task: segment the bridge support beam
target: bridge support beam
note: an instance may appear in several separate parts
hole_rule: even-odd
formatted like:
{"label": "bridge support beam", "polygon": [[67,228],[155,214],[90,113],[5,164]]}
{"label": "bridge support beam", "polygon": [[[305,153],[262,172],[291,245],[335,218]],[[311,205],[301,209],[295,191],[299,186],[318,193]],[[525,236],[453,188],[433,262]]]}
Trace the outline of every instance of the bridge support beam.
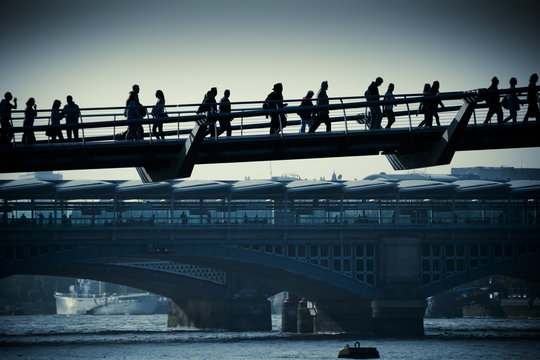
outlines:
{"label": "bridge support beam", "polygon": [[224,329],[230,331],[267,331],[271,330],[271,310],[270,303],[266,298],[260,297],[252,298],[240,297],[238,298],[217,299],[215,298],[193,298],[177,299],[169,303],[168,322],[168,327],[193,327],[203,329]]}
{"label": "bridge support beam", "polygon": [[297,319],[298,307],[300,300],[300,298],[290,293],[288,293],[287,297],[282,305],[282,332],[291,332],[296,333],[298,328],[297,325],[298,320]]}
{"label": "bridge support beam", "polygon": [[215,122],[215,119],[209,120],[207,117],[196,121],[191,133],[173,162],[167,166],[146,165],[142,167],[137,167],[136,169],[141,179],[145,183],[147,183],[180,178],[190,177],[197,158],[197,154],[206,134],[208,124]]}
{"label": "bridge support beam", "polygon": [[372,329],[372,310],[370,301],[367,299],[359,301],[346,300],[324,301],[316,301],[316,314],[314,324],[315,332],[334,332],[365,333],[370,333]]}
{"label": "bridge support beam", "polygon": [[420,271],[421,260],[420,239],[415,237],[399,237],[384,238],[379,244],[379,263],[380,268],[378,293],[375,300],[371,302],[373,325],[373,331],[377,336],[408,337],[415,337],[424,335],[423,318],[427,304],[423,296]]}
{"label": "bridge support beam", "polygon": [[[432,147],[425,151],[412,151],[408,153],[402,153],[398,152],[385,155],[395,170],[401,170],[448,164],[450,163],[456,150],[456,144],[464,132],[476,106],[477,101],[477,97],[475,93],[471,93],[465,100],[459,111],[440,139],[433,143]],[[414,143],[409,144],[412,149],[415,149]]]}
{"label": "bridge support beam", "polygon": [[298,303],[297,316],[297,333],[313,333],[314,329],[314,320],[312,314],[313,309],[308,308],[308,301],[304,298]]}
{"label": "bridge support beam", "polygon": [[378,336],[405,337],[415,337],[424,336],[423,317],[427,304],[425,300],[377,300],[371,302],[373,318],[373,332]]}

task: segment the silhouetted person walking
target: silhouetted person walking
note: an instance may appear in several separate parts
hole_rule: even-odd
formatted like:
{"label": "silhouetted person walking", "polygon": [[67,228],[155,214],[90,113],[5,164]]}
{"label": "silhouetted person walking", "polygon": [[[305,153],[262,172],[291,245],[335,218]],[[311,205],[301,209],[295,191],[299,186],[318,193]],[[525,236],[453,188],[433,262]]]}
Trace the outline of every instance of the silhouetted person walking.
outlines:
{"label": "silhouetted person walking", "polygon": [[[134,95],[139,108],[140,117],[143,118],[147,116],[147,109],[140,103],[139,98],[140,87],[136,84],[135,83],[132,87],[132,91],[130,92],[134,94]],[[144,129],[142,124],[138,124],[137,127],[136,131],[137,135],[137,139],[143,139],[144,135]]]}
{"label": "silhouetted person walking", "polygon": [[[305,133],[306,124],[308,127],[308,132],[313,126],[313,122],[314,112],[311,110],[300,110],[297,114],[300,116],[301,120],[301,127],[299,132],[301,133]],[[299,107],[313,106],[312,100],[311,100],[314,94],[314,92],[310,90],[309,90],[305,97],[303,99]]]}
{"label": "silhouetted person walking", "polygon": [[[35,118],[37,114],[35,99],[31,97],[26,103],[26,108],[24,113],[25,115],[23,125],[25,127],[33,127]],[[23,133],[22,142],[24,144],[35,144],[36,140],[33,129],[25,129]]]}
{"label": "silhouetted person walking", "polygon": [[[319,110],[312,126],[310,127],[309,132],[315,132],[322,122],[326,125],[326,131],[329,132],[331,131],[331,120],[329,116],[329,112],[328,108],[323,110]],[[329,103],[327,92],[328,86],[328,82],[324,80],[321,84],[321,87],[317,95],[317,105],[328,105]]]}
{"label": "silhouetted person walking", "polygon": [[[420,104],[416,115],[420,114],[424,114],[424,120],[417,127],[428,126],[429,110],[429,101],[425,100],[420,103]],[[423,96],[429,96],[431,88],[431,86],[428,82],[424,85],[423,92]]]}
{"label": "silhouetted person walking", "polygon": [[[507,103],[507,107],[510,112],[510,114],[506,119],[505,117],[504,122],[508,122],[511,118],[515,124],[517,121],[517,113],[520,109],[519,99],[516,93],[512,92],[513,93],[506,94]],[[515,90],[515,88],[517,84],[517,80],[514,76],[510,80],[510,86],[511,90]]]}
{"label": "silhouetted person walking", "polygon": [[499,94],[497,93],[498,89],[499,80],[496,76],[492,78],[492,83],[488,89],[485,102],[488,106],[488,111],[485,119],[484,124],[489,123],[493,114],[497,114],[497,123],[502,123],[503,113],[502,108],[500,103]]}
{"label": "silhouetted person walking", "polygon": [[[205,113],[208,115],[217,112],[217,104],[215,98],[218,92],[216,87],[212,87],[205,95],[202,103],[199,107],[196,113],[201,114]],[[207,134],[211,134],[211,138],[212,137],[216,136],[215,124],[216,123],[209,121]]]}
{"label": "silhouetted person walking", "polygon": [[[66,125],[72,125],[77,124],[80,116],[80,111],[78,105],[74,103],[73,98],[70,94],[66,98],[67,103],[64,107],[62,114],[66,119]],[[79,140],[78,128],[68,127],[66,131],[68,141],[72,139],[72,134],[75,141]]]}
{"label": "silhouetted person walking", "polygon": [[[220,113],[231,113],[231,107],[229,98],[230,96],[230,90],[226,89],[223,96],[220,101],[219,110]],[[219,120],[220,128],[218,134],[218,136],[225,132],[226,132],[226,136],[231,136],[232,134],[231,122],[232,118],[228,117],[226,118],[220,118]]]}
{"label": "silhouetted person walking", "polygon": [[[429,123],[429,127],[431,127],[433,118],[434,117],[438,126],[440,126],[440,122],[438,112],[438,106],[441,105],[441,109],[445,107],[441,100],[437,99],[433,99],[429,100],[429,108],[430,106],[428,119]],[[430,96],[435,96],[439,95],[439,90],[440,86],[439,81],[434,81],[431,87],[431,89],[429,93]]]}
{"label": "silhouetted person walking", "polygon": [[[0,118],[1,128],[4,130],[12,130],[11,117],[11,113],[12,109],[17,109],[17,97],[13,98],[12,94],[10,92],[6,92],[3,99],[0,102]],[[1,134],[0,141],[1,144],[9,144],[13,136],[13,132],[7,131]],[[10,100],[13,100],[13,104],[11,104]]]}
{"label": "silhouetted person walking", "polygon": [[[378,87],[383,83],[383,79],[381,77],[377,77],[375,81],[371,83],[367,90],[365,94],[367,101],[379,101],[380,97]],[[371,118],[370,129],[377,129],[381,127],[382,118],[382,114],[380,106],[376,105],[371,105],[369,106],[371,113]]]}
{"label": "silhouetted person walking", "polygon": [[[280,82],[273,85],[273,91],[268,95],[263,106],[264,109],[281,109],[288,105],[283,103],[283,86]],[[271,115],[270,130],[270,134],[279,134],[280,130],[286,127],[286,114],[278,114],[276,113]]]}
{"label": "silhouetted person walking", "polygon": [[[395,116],[393,110],[393,104],[386,104],[384,107],[384,112],[387,118],[388,122],[385,128],[390,129],[392,125],[395,121]],[[388,87],[387,91],[384,96],[384,100],[395,100],[395,98],[393,94],[394,88],[394,84],[390,83]]]}
{"label": "silhouetted person walking", "polygon": [[[127,120],[138,121],[142,121],[143,117],[141,114],[141,107],[136,94],[133,90],[129,95],[129,96],[126,102],[126,109],[125,113]],[[126,140],[137,140],[143,138],[142,129],[143,131],[142,125],[136,123],[128,125],[128,129],[126,135]]]}
{"label": "silhouetted person walking", "polygon": [[538,80],[538,76],[536,72],[530,76],[530,78],[527,93],[527,98],[528,108],[523,120],[524,124],[528,122],[529,117],[534,117],[538,122],[540,117],[539,100],[538,92],[536,89],[536,84]]}
{"label": "silhouetted person walking", "polygon": [[[60,121],[64,116],[60,110],[61,102],[60,100],[55,100],[52,107],[50,121],[50,125],[55,126],[60,125]],[[59,141],[63,141],[64,139],[61,129],[51,129],[47,131],[47,135],[51,138],[51,142],[56,142],[57,136]]]}
{"label": "silhouetted person walking", "polygon": [[[162,90],[157,90],[154,96],[158,99],[155,106],[152,109],[151,113],[154,119],[163,119],[169,117],[165,112],[165,99]],[[155,121],[152,127],[152,132],[154,136],[158,139],[164,139],[163,126],[163,122]]]}

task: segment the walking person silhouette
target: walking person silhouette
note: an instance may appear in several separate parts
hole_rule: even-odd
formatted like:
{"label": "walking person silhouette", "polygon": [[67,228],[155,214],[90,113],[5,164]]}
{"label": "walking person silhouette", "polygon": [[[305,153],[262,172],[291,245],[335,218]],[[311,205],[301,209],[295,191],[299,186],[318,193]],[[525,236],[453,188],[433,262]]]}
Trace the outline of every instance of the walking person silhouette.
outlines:
{"label": "walking person silhouette", "polygon": [[[69,94],[66,98],[67,103],[64,107],[62,114],[66,119],[66,125],[72,125],[77,124],[80,116],[80,110],[78,105],[73,101],[73,97]],[[72,140],[72,134],[75,141],[79,140],[78,128],[74,127],[67,127],[66,132],[68,141]]]}
{"label": "walking person silhouette", "polygon": [[[165,100],[164,95],[162,90],[157,90],[154,96],[158,99],[155,106],[152,109],[151,113],[154,119],[161,119],[169,117],[165,112]],[[152,134],[158,139],[164,139],[163,126],[163,122],[155,121],[152,127]]]}
{"label": "walking person silhouette", "polygon": [[492,77],[492,83],[488,89],[487,95],[485,101],[488,106],[488,111],[485,119],[484,124],[489,123],[493,114],[497,114],[497,123],[502,123],[503,113],[499,98],[499,94],[497,93],[499,81],[498,77]]}
{"label": "walking person silhouette", "polygon": [[[384,107],[384,114],[386,115],[388,122],[385,128],[390,129],[392,125],[395,121],[395,116],[393,110],[393,104],[386,104]],[[387,91],[384,96],[384,100],[395,100],[395,98],[393,94],[394,88],[394,84],[390,83],[388,87]]]}
{"label": "walking person silhouette", "polygon": [[[26,108],[24,113],[24,117],[23,126],[26,127],[33,127],[35,118],[37,116],[37,112],[35,100],[32,96],[26,103]],[[22,142],[24,144],[35,144],[36,140],[33,129],[25,129],[23,133]]]}
{"label": "walking person silhouette", "polygon": [[[51,112],[50,125],[55,126],[60,125],[60,121],[64,116],[63,112],[60,111],[61,101],[59,100],[54,100]],[[51,142],[56,142],[56,138],[57,136],[59,141],[63,141],[64,139],[61,129],[52,129],[47,131],[47,135],[51,137]]]}
{"label": "walking person silhouette", "polygon": [[[7,132],[3,132],[0,139],[0,144],[9,144],[13,137],[13,132],[8,130],[12,129],[11,118],[11,112],[13,109],[17,109],[17,97],[13,98],[12,94],[10,92],[6,92],[4,96],[0,103],[0,121],[2,130],[3,128]],[[11,104],[11,100],[13,100],[13,104]]]}
{"label": "walking person silhouette", "polygon": [[[418,108],[416,116],[418,116],[418,114],[424,114],[424,119],[418,126],[418,127],[427,126],[432,123],[429,120],[430,113],[429,115],[429,101],[427,100],[423,100],[425,101],[420,102],[419,108]],[[431,88],[431,84],[427,83],[424,85],[423,92],[423,96],[428,96],[430,92]]]}
{"label": "walking person silhouette", "polygon": [[[383,79],[381,77],[377,77],[375,81],[371,83],[365,93],[367,101],[379,101],[380,97],[378,87],[383,83]],[[369,108],[370,108],[372,119],[371,117],[370,129],[377,129],[381,128],[382,114],[381,109],[379,105],[370,105]]]}
{"label": "walking person silhouette", "polygon": [[[329,116],[329,109],[323,109],[318,111],[314,122],[312,126],[310,127],[309,132],[315,132],[321,123],[325,123],[327,132],[331,132],[331,120]],[[321,87],[317,95],[317,105],[328,105],[329,103],[328,94],[327,96],[328,82],[324,80],[321,84]]]}
{"label": "walking person silhouette", "polygon": [[[231,122],[232,118],[228,117],[220,118],[219,121],[220,127],[217,136],[221,135],[222,133],[226,132],[226,136],[230,137],[232,135],[232,131]],[[226,89],[224,92],[224,96],[221,98],[219,106],[219,113],[231,113],[231,107],[229,98],[230,96],[230,90]]]}
{"label": "walking person silhouette", "polygon": [[[301,124],[300,133],[305,133],[306,124],[308,127],[308,132],[313,126],[313,118],[314,112],[311,110],[301,110],[297,113],[301,119]],[[300,107],[313,106],[312,98],[314,94],[313,90],[309,90],[306,95],[301,102]]]}
{"label": "walking person silhouette", "polygon": [[529,117],[534,117],[538,122],[540,118],[539,99],[538,92],[536,88],[536,84],[538,80],[538,76],[536,72],[530,76],[529,84],[527,91],[527,98],[528,108],[523,120],[524,124],[528,122]]}
{"label": "walking person silhouette", "polygon": [[[273,91],[268,95],[263,105],[263,109],[281,109],[288,105],[283,103],[283,87],[282,83],[276,83],[273,87]],[[286,116],[287,115],[283,114],[274,113],[270,115],[271,119],[270,126],[270,134],[279,134],[281,130],[286,126]]]}
{"label": "walking person silhouette", "polygon": [[[510,111],[510,115],[506,118],[505,117],[504,122],[508,122],[512,118],[514,125],[517,121],[517,113],[520,109],[519,99],[516,93],[512,92],[506,95],[507,103],[508,110]],[[517,80],[514,76],[510,80],[510,84],[511,90],[515,90],[515,88],[517,84]]]}

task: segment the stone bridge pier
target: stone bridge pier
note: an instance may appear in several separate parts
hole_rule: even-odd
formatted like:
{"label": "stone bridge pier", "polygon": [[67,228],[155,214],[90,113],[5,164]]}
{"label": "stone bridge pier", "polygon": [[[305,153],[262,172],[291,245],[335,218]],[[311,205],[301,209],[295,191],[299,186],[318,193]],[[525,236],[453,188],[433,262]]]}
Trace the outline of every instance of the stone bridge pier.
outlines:
{"label": "stone bridge pier", "polygon": [[212,297],[181,297],[173,298],[169,304],[168,315],[168,327],[182,326],[206,329],[216,328],[231,331],[268,331],[272,330],[271,317],[271,305],[268,299],[268,289],[235,274],[227,273],[227,279],[225,296],[220,298]]}
{"label": "stone bridge pier", "polygon": [[410,237],[393,237],[382,239],[378,244],[378,259],[380,271],[377,276],[377,289],[375,299],[360,296],[356,299],[313,300],[307,303],[298,296],[290,295],[283,305],[282,329],[286,332],[309,332],[305,329],[316,331],[340,331],[365,334],[370,333],[380,336],[401,337],[415,337],[424,335],[423,318],[426,307],[421,281],[420,265],[421,259],[421,250],[418,238]]}
{"label": "stone bridge pier", "polygon": [[420,336],[424,334],[423,317],[427,304],[423,294],[421,275],[421,252],[420,239],[413,237],[393,237],[383,239],[379,244],[379,264],[380,268],[377,293],[376,297],[371,303],[373,331],[376,335],[387,336]]}

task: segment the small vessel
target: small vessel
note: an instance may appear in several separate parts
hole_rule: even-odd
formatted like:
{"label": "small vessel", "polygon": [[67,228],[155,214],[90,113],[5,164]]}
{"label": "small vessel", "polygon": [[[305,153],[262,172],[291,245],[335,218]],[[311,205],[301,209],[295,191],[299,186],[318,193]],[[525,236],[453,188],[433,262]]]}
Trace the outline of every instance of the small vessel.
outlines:
{"label": "small vessel", "polygon": [[376,359],[380,358],[379,352],[376,348],[372,347],[360,347],[360,343],[358,341],[354,343],[354,347],[350,347],[347,343],[344,348],[340,350],[338,354],[338,358],[364,359]]}
{"label": "small vessel", "polygon": [[132,315],[139,314],[150,314],[155,313],[161,302],[169,300],[150,293],[137,293],[120,295],[114,294],[110,295],[93,291],[95,287],[95,281],[79,279],[77,285],[70,285],[70,293],[60,293],[56,292],[54,295],[56,300],[57,314],[68,315],[82,314],[103,315],[111,315],[128,314]]}

